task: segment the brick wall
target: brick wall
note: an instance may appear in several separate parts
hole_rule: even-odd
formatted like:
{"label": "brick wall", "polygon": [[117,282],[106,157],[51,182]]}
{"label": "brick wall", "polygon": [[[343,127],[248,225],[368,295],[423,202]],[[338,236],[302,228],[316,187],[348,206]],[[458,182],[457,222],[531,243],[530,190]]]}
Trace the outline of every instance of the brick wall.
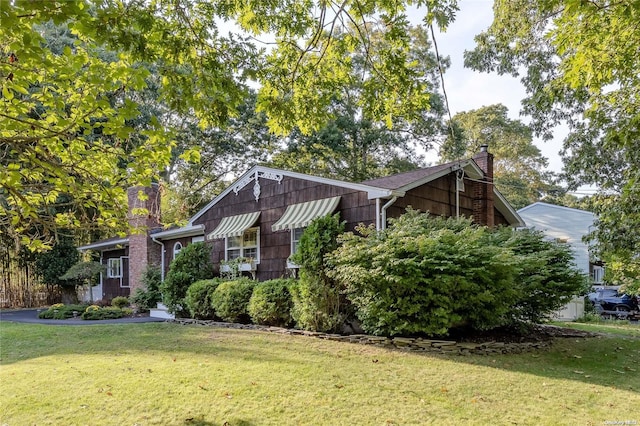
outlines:
{"label": "brick wall", "polygon": [[[136,289],[143,287],[141,281],[141,277],[148,264],[160,265],[160,245],[153,242],[149,236],[149,230],[160,226],[160,198],[158,184],[152,184],[151,187],[132,187],[128,189],[129,220],[129,224],[132,229],[129,239],[129,284],[131,294],[134,294]],[[137,209],[145,209],[142,211],[137,211]]]}
{"label": "brick wall", "polygon": [[488,145],[482,145],[479,153],[472,158],[476,163],[484,172],[484,177],[478,182],[473,182],[473,216],[474,222],[482,225],[495,226],[494,208],[493,165],[494,158],[492,153],[488,153]]}

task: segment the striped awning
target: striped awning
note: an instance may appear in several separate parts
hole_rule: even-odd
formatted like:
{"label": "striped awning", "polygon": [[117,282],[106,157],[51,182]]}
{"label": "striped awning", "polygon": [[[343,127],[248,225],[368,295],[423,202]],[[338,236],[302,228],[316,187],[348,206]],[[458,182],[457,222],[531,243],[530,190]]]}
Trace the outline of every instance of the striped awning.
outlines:
{"label": "striped awning", "polygon": [[207,239],[219,239],[227,237],[238,236],[242,235],[244,231],[254,225],[260,215],[260,212],[253,212],[253,213],[224,217],[216,228],[212,232],[207,235]]}
{"label": "striped awning", "polygon": [[317,200],[296,204],[288,206],[282,217],[271,227],[273,231],[306,227],[313,219],[333,213],[342,197],[338,196],[336,197]]}

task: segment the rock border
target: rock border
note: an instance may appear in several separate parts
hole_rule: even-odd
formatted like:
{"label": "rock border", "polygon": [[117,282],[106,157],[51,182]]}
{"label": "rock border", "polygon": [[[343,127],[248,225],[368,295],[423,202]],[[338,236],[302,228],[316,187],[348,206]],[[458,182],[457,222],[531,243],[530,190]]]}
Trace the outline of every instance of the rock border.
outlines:
{"label": "rock border", "polygon": [[[447,340],[436,340],[420,338],[392,337],[375,336],[360,334],[344,335],[283,328],[250,324],[243,324],[220,322],[208,320],[186,319],[174,319],[167,321],[184,325],[191,325],[215,327],[233,329],[254,330],[286,335],[299,335],[328,340],[367,345],[371,345],[405,351],[434,353],[465,356],[470,355],[516,354],[548,349],[551,345],[551,340],[531,342],[512,342],[508,343],[495,341],[477,343],[469,342],[459,342]],[[558,332],[559,327],[554,327],[558,330],[547,334],[556,337],[590,337],[590,334],[576,334],[564,335]]]}

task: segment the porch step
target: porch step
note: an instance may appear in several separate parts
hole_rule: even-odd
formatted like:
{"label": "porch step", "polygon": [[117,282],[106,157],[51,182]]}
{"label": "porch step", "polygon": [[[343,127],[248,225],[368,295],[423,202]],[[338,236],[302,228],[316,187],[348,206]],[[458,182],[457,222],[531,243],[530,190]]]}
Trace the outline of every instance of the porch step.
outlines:
{"label": "porch step", "polygon": [[160,303],[157,303],[157,308],[154,308],[150,309],[150,317],[154,318],[169,319],[175,319],[175,315],[169,312],[168,313],[168,309],[164,304]]}

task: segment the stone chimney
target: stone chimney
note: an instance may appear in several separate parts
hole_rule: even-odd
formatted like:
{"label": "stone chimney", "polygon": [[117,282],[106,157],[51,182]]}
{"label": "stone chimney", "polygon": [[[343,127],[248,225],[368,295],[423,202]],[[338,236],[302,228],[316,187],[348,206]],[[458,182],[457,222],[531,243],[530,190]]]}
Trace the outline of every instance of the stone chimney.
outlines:
{"label": "stone chimney", "polygon": [[473,221],[479,224],[493,227],[495,223],[494,218],[494,205],[493,162],[494,158],[492,154],[488,152],[488,145],[484,144],[480,146],[480,152],[473,156],[473,159],[483,172],[484,175],[480,182],[474,182],[473,199]]}
{"label": "stone chimney", "polygon": [[128,220],[131,229],[129,239],[129,266],[128,264],[130,294],[134,294],[136,289],[144,287],[141,281],[142,275],[148,265],[160,265],[161,247],[150,239],[150,231],[160,226],[160,198],[159,185],[155,182],[149,187],[130,187],[127,192],[128,198]]}

